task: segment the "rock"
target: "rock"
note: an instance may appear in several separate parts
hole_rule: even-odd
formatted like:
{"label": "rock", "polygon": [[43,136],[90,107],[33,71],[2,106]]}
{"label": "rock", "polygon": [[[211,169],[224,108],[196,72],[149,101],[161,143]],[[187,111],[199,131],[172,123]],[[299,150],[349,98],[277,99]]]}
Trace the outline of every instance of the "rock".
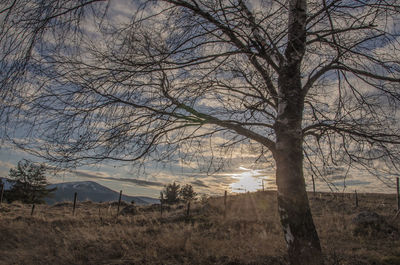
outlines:
{"label": "rock", "polygon": [[129,205],[125,207],[120,211],[120,215],[135,215],[137,212],[136,206],[134,205]]}
{"label": "rock", "polygon": [[358,214],[352,219],[352,223],[354,226],[353,231],[353,235],[358,236],[372,236],[383,235],[387,236],[388,235],[398,237],[399,233],[397,229],[386,222],[386,220],[375,212],[367,211],[363,211]]}

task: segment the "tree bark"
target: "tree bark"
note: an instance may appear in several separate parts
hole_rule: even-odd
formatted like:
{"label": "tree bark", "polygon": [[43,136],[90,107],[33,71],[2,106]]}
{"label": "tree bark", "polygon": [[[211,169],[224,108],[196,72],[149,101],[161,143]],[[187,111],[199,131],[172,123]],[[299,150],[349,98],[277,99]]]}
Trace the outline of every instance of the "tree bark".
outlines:
{"label": "tree bark", "polygon": [[274,127],[276,135],[276,148],[274,152],[274,156],[276,163],[276,176],[278,191],[278,204],[280,217],[288,250],[290,264],[318,265],[323,264],[322,252],[318,235],[313,221],[308,199],[303,172],[303,149],[302,120],[304,104],[304,96],[301,88],[300,68],[299,64],[289,64],[282,66],[279,81],[279,92],[278,115],[277,120]]}
{"label": "tree bark", "polygon": [[318,265],[323,264],[323,258],[319,238],[313,221],[306,190],[303,172],[303,145],[302,124],[305,93],[302,89],[301,78],[301,63],[305,52],[306,40],[306,28],[307,8],[305,0],[289,0],[288,43],[285,52],[285,60],[281,62],[278,83],[278,112],[276,122],[274,126],[276,137],[276,145],[273,153],[276,163],[276,176],[278,191],[278,204],[280,217],[288,250],[290,265]]}
{"label": "tree bark", "polygon": [[277,169],[276,174],[278,193],[278,204],[280,217],[288,250],[290,264],[318,265],[323,264],[322,252],[318,235],[313,221],[306,190],[303,172],[303,147],[302,122],[305,96],[302,90],[300,66],[305,50],[306,32],[305,28],[306,4],[305,0],[290,0],[288,45],[285,51],[285,60],[280,66],[278,85],[278,113],[275,125],[276,141],[276,148],[274,154]]}
{"label": "tree bark", "polygon": [[278,203],[280,218],[288,250],[290,264],[302,264],[306,265],[323,264],[322,254],[319,239],[312,217],[309,205],[308,197],[306,192],[302,166],[303,162],[302,152],[298,137],[283,132],[277,135],[278,141],[278,148],[275,155],[277,170],[276,174],[278,190]]}
{"label": "tree bark", "polygon": [[301,117],[302,109],[294,102],[288,102],[284,111],[280,112],[280,117],[275,127],[277,140],[276,147],[275,156],[277,170],[276,175],[278,191],[278,203],[280,218],[288,250],[290,264],[302,264],[306,265],[323,264],[323,260],[319,238],[313,221],[306,190],[303,172],[303,157],[302,146],[301,123]]}

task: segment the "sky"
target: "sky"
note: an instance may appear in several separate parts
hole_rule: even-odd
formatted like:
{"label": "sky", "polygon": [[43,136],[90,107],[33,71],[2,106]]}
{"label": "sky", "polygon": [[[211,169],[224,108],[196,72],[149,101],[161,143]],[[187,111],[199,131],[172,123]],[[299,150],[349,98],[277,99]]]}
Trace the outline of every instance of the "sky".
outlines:
{"label": "sky", "polygon": [[[116,191],[123,190],[124,194],[135,196],[146,196],[157,198],[164,185],[175,181],[180,184],[191,184],[198,193],[214,196],[223,194],[226,189],[230,193],[255,192],[253,191],[262,190],[263,181],[265,190],[275,190],[276,186],[273,168],[265,169],[252,169],[240,165],[235,169],[228,171],[223,171],[210,176],[196,172],[192,174],[182,174],[182,171],[173,171],[166,169],[160,169],[157,173],[136,177],[135,176],[136,169],[129,166],[114,165],[109,163],[103,163],[90,167],[84,167],[73,170],[59,172],[55,174],[49,171],[46,175],[49,182],[54,183],[84,181],[93,181],[110,188]],[[330,175],[330,185],[320,179],[315,180],[317,191],[323,191],[327,192],[331,191],[329,185],[333,188],[335,192],[354,192],[355,189],[359,192],[388,193],[395,193],[395,183],[393,177],[388,181],[383,182],[375,177],[367,174],[364,172],[359,174],[350,174],[345,180],[339,172],[337,175]],[[20,159],[28,159],[39,163],[41,160],[9,145],[3,144],[0,150],[0,177],[7,177],[10,168],[14,168]],[[312,184],[311,177],[306,175],[307,190],[312,191]]]}
{"label": "sky", "polygon": [[[261,165],[248,162],[253,158],[249,152],[239,153],[243,159],[235,157],[229,166],[213,174],[209,174],[195,170],[196,165],[191,165],[191,161],[172,161],[162,166],[149,160],[145,174],[137,174],[138,168],[132,165],[113,162],[101,162],[93,166],[80,167],[72,170],[59,172],[55,174],[49,173],[48,180],[52,183],[75,181],[95,181],[116,191],[123,190],[124,194],[142,196],[158,197],[164,185],[175,181],[181,184],[192,184],[196,192],[212,195],[222,195],[225,190],[229,192],[243,192],[260,190],[264,184],[264,189],[276,189],[274,170],[272,166],[268,164]],[[394,193],[394,177],[389,176],[389,180],[384,179],[384,182],[362,171],[352,170],[348,172],[345,168],[328,173],[328,183],[320,179],[316,179],[316,187],[317,191],[340,191],[352,192],[356,190],[360,192],[379,192]],[[38,162],[42,161],[4,142],[0,149],[0,176],[6,177],[10,169],[16,166],[19,160],[28,159]],[[123,22],[130,16],[132,7],[127,7],[125,1],[115,1],[110,10],[114,14],[112,18],[117,21]],[[311,175],[306,172],[305,177],[308,190],[312,189]],[[97,35],[94,29],[89,23],[84,27],[90,34]]]}

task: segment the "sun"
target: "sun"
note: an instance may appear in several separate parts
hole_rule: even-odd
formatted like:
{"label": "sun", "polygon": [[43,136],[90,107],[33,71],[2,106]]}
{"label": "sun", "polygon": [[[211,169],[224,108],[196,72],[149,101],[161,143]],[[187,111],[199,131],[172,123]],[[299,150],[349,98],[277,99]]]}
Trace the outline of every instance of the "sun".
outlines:
{"label": "sun", "polygon": [[264,178],[262,172],[261,174],[261,170],[255,170],[246,168],[242,166],[238,168],[243,172],[236,174],[232,174],[231,177],[237,181],[231,184],[230,185],[231,191],[236,193],[253,192],[258,190],[262,190],[262,182]]}

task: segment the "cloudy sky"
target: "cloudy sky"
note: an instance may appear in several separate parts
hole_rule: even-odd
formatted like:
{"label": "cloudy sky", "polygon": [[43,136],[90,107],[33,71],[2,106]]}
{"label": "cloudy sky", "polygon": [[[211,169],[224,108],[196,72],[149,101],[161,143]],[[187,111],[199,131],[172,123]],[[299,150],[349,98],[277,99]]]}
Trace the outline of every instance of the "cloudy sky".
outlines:
{"label": "cloudy sky", "polygon": [[[238,147],[232,151],[229,157],[230,161],[225,164],[225,167],[218,170],[207,170],[207,165],[201,164],[201,170],[199,170],[199,162],[194,161],[190,155],[172,159],[162,164],[157,163],[150,159],[146,162],[144,170],[136,165],[125,163],[108,161],[107,163],[103,161],[91,166],[80,167],[66,171],[58,172],[54,175],[49,173],[48,177],[50,182],[84,181],[86,180],[95,181],[107,186],[115,190],[124,190],[124,193],[131,195],[144,195],[154,197],[158,197],[161,189],[166,184],[176,181],[182,184],[192,184],[197,192],[201,193],[216,194],[223,194],[224,190],[231,192],[239,192],[254,191],[262,188],[263,183],[266,189],[275,189],[275,184],[273,162],[268,161],[272,159],[267,157],[262,163],[252,163],[258,158],[259,151],[250,150],[246,147],[242,148]],[[391,176],[385,176],[390,179],[378,179],[364,172],[353,169],[348,169],[344,167],[339,167],[326,173],[326,180],[316,179],[316,186],[318,191],[328,191],[332,189],[336,191],[347,191],[352,192],[356,189],[361,192],[394,192],[394,178]],[[24,158],[38,162],[42,161],[23,152],[8,144],[3,144],[0,150],[0,173],[2,177],[7,176],[9,169],[15,166],[19,160]],[[228,95],[224,95],[222,101],[219,95],[211,99],[205,95],[201,100],[193,99],[193,101],[200,110],[208,109],[213,114],[225,111],[224,114],[230,114],[230,106],[227,102],[232,99]],[[129,22],[132,14],[131,10],[135,9],[134,1],[130,2],[132,6],[127,6],[128,1],[113,1],[109,9],[108,17],[110,24]],[[81,24],[87,38],[86,41],[88,51],[91,47],[91,41],[98,51],[103,52],[109,48],[105,45],[105,41],[98,40],[110,40],[100,34],[93,20],[90,19]],[[101,117],[96,125],[100,128],[91,127],[88,130],[92,129],[104,133],[104,137],[111,136],[103,132],[105,131],[110,134],[119,132],[120,127],[118,123],[120,118],[124,121],[126,117],[122,114],[114,119],[112,116],[120,111],[124,113],[125,109],[119,108],[117,105],[116,111],[110,110],[92,114],[110,118],[106,121],[115,122],[118,124],[110,131],[107,125]],[[337,107],[333,103],[335,96],[330,90],[334,91],[338,85],[336,80],[331,80],[327,77],[324,84],[321,84],[326,91],[323,107],[328,109],[332,104],[333,108]],[[116,95],[125,93],[130,100],[135,101],[135,96],[140,97],[144,94],[134,95],[130,86],[137,84],[133,82],[126,85],[126,90],[124,90],[125,80],[124,78],[117,88],[112,87],[109,91],[114,91]],[[176,79],[171,78],[170,82],[171,86],[175,85],[177,91],[184,86],[188,79],[180,80],[180,72],[175,70],[168,73],[173,77],[179,76]],[[55,89],[55,94],[59,93],[63,96],[62,92],[69,96],[71,91],[76,92],[74,86],[70,84],[70,87],[58,84],[59,88],[52,86],[50,78],[48,89]],[[323,55],[327,52],[319,49],[317,54],[309,53],[307,59],[311,62],[319,65],[319,60],[323,61]],[[73,70],[68,69],[68,64],[64,64],[59,71],[63,72],[72,73],[71,76],[66,75],[58,80],[64,81],[68,84],[65,80],[77,77]],[[74,141],[78,142],[80,137],[76,137],[81,133],[79,126],[76,126],[77,130],[70,135],[75,137],[74,139],[67,139],[67,143],[73,145]],[[226,48],[221,46],[212,47],[207,45],[205,52],[212,53],[214,48],[218,52]],[[51,48],[52,42],[57,40],[58,35],[49,37],[44,45]],[[213,145],[224,145],[224,139],[213,136]],[[311,182],[311,175],[306,171],[305,176],[309,191],[312,187]],[[205,153],[206,158],[213,157],[220,159],[225,159],[224,155],[218,155],[214,152],[212,155]],[[74,46],[73,39],[66,38],[62,44],[66,46]],[[61,110],[66,111],[66,107],[61,106],[63,102],[69,102],[67,96],[58,102],[55,96]],[[80,94],[77,93],[77,103],[88,103],[92,98],[88,97],[88,101],[85,97],[81,102]],[[116,49],[115,53],[118,57],[119,48],[125,46],[120,46],[117,40],[114,47],[110,41],[110,47]],[[46,55],[40,54],[39,50],[35,56],[44,62],[48,62]],[[136,109],[127,111],[127,116],[134,117],[138,115]],[[161,16],[158,26],[160,28],[169,28],[165,25],[165,21]],[[48,97],[44,97],[43,102],[39,100],[39,104],[48,104],[51,108],[51,104]],[[261,8],[257,5],[263,2],[268,3],[268,1],[249,1],[254,3],[253,9]],[[243,115],[237,111],[235,118],[245,120],[246,110]],[[314,64],[304,65],[305,71],[313,71]],[[88,76],[82,75],[83,80],[78,80],[77,83],[88,85],[85,81]],[[30,90],[30,85],[35,88],[33,82],[27,85],[28,97],[30,92],[35,91],[35,89]],[[98,96],[99,92],[93,99],[96,99],[107,100],[110,98]],[[136,81],[141,82],[145,82],[147,77],[140,76]],[[52,126],[42,127],[37,126],[45,132]],[[181,30],[172,31],[170,32],[181,36]],[[82,72],[77,72],[78,74],[86,71],[83,70],[91,70],[97,68],[82,68]],[[132,149],[137,148],[138,141],[132,143]],[[159,11],[156,6],[152,11],[155,15]],[[275,12],[264,7],[263,11],[273,13]],[[124,60],[125,53],[120,57],[111,58]],[[86,63],[87,56],[78,57]],[[236,106],[242,106],[243,101],[238,100]],[[192,83],[193,89],[196,93],[196,82]],[[99,80],[94,77],[91,81],[95,84]],[[102,72],[97,75],[102,76],[110,73]],[[108,92],[109,87],[106,83],[104,90]],[[149,29],[141,28],[147,35]],[[160,35],[161,40],[169,36]],[[236,67],[240,67],[238,66],[235,60],[232,64]],[[125,150],[123,145],[121,152],[131,152]],[[61,59],[68,58],[68,54],[60,53],[66,57]],[[160,30],[154,25],[153,31]],[[202,73],[203,68],[194,73]],[[102,92],[103,87],[101,83],[99,91]],[[40,121],[40,115],[45,115],[40,111],[38,118]],[[95,101],[93,106],[100,108]],[[97,140],[101,142],[104,138],[99,137]],[[60,132],[63,133],[63,130],[59,131],[55,131],[55,135]],[[209,62],[218,65],[218,60],[214,60],[217,62]],[[135,47],[126,47],[129,51]],[[333,83],[332,89],[327,83]],[[35,133],[40,136],[41,132],[40,130]],[[155,104],[151,99],[148,104]],[[58,109],[53,114],[56,118]],[[88,137],[96,138],[95,134]],[[60,122],[60,128],[65,122]],[[245,63],[242,67],[247,70]],[[19,137],[18,131],[14,136]],[[135,28],[134,30],[139,32],[139,28]],[[187,150],[180,149],[181,153]],[[387,47],[379,47],[383,50]],[[232,81],[231,85],[237,85]],[[125,136],[131,136],[128,132]],[[60,143],[59,147],[66,143]],[[122,38],[121,43],[126,40]],[[40,147],[40,140],[37,147]],[[121,127],[122,132],[125,127]],[[80,106],[76,107],[79,111]],[[253,113],[250,117],[254,118]],[[390,20],[385,22],[389,24]],[[137,35],[132,34],[134,38]],[[157,47],[151,47],[156,50]],[[214,76],[220,78],[222,76]],[[153,83],[152,79],[149,83]],[[182,112],[178,114],[186,114]],[[47,126],[46,122],[42,122]],[[22,130],[27,128],[19,128]],[[246,145],[245,141],[242,145]],[[182,98],[186,97],[183,94]],[[215,107],[216,104],[221,104]],[[59,106],[54,106],[55,109]],[[93,139],[88,139],[89,142]],[[69,130],[67,128],[64,132]],[[88,91],[84,91],[83,94]],[[160,102],[166,102],[161,100]]]}
{"label": "cloudy sky", "polygon": [[[251,169],[240,165],[235,169],[224,171],[210,175],[193,171],[192,173],[181,170],[174,170],[163,168],[154,171],[150,170],[148,174],[135,176],[136,169],[129,165],[107,164],[104,163],[94,166],[59,172],[55,174],[51,173],[47,173],[48,179],[51,183],[83,181],[95,181],[116,191],[123,190],[125,194],[131,195],[157,197],[165,184],[175,181],[181,184],[192,184],[196,192],[212,195],[222,195],[225,189],[229,192],[239,193],[249,191],[262,190],[262,181],[264,181],[264,189],[276,189],[274,173],[273,168],[261,169]],[[395,193],[394,178],[380,180],[373,176],[369,175],[366,172],[350,174],[345,178],[342,171],[330,174],[328,183],[320,179],[316,179],[316,189],[319,191],[330,191],[329,185],[337,192],[343,191],[352,192],[356,191],[361,192]],[[5,177],[8,175],[9,169],[15,167],[19,160],[24,159],[30,159],[33,161],[40,161],[39,159],[12,147],[3,145],[0,151],[0,176]],[[308,185],[308,190],[312,190],[312,184],[311,177],[306,174],[306,181]]]}

